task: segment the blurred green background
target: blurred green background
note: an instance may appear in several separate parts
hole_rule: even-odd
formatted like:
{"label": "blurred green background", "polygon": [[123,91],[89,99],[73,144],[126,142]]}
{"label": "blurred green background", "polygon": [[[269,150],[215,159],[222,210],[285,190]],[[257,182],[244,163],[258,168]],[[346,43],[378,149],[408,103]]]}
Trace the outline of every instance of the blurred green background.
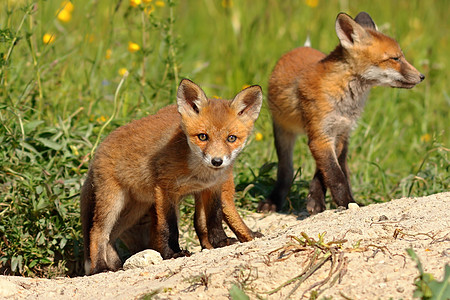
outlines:
{"label": "blurred green background", "polygon": [[[349,153],[351,179],[356,201],[362,204],[381,202],[404,196],[421,196],[449,190],[450,98],[448,92],[449,40],[448,1],[346,1],[300,0],[284,1],[137,0],[97,1],[92,0],[66,1],[49,1],[5,0],[0,5],[0,215],[0,273],[45,276],[81,274],[82,241],[79,216],[79,191],[88,167],[91,151],[109,132],[131,120],[153,113],[163,106],[174,103],[177,85],[182,78],[189,78],[199,84],[210,97],[231,98],[246,85],[260,84],[266,93],[268,76],[282,53],[303,45],[308,35],[313,47],[328,54],[338,43],[334,28],[335,16],[342,11],[354,16],[361,11],[368,11],[382,32],[397,39],[409,61],[426,76],[426,80],[412,90],[373,88],[364,113],[351,139]],[[253,135],[236,165],[237,205],[244,210],[254,210],[259,200],[267,196],[275,181],[276,157],[273,145],[270,115],[265,103]],[[287,212],[302,211],[315,164],[309,153],[305,137],[300,137],[296,146],[295,162],[296,176],[286,208]],[[192,200],[188,199],[182,206],[182,224],[192,230]],[[194,233],[191,243],[198,243]]]}

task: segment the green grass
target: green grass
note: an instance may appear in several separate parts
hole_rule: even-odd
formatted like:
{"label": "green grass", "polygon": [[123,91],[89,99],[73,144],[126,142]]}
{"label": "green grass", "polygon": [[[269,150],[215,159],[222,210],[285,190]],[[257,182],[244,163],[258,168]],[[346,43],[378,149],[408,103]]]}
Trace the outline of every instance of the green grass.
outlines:
{"label": "green grass", "polygon": [[[450,59],[448,9],[447,1],[319,1],[317,7],[309,7],[302,1],[230,1],[174,1],[151,1],[153,10],[149,16],[142,5],[136,8],[129,6],[129,1],[75,1],[71,20],[63,23],[55,16],[61,9],[59,1],[6,0],[0,4],[0,182],[0,272],[16,274],[47,276],[82,273],[80,261],[82,245],[79,215],[79,193],[94,144],[120,125],[154,112],[164,106],[175,102],[176,88],[181,78],[186,77],[201,85],[209,96],[233,97],[245,84],[260,84],[266,92],[269,75],[278,58],[284,53],[303,44],[309,33],[313,47],[328,53],[338,44],[333,25],[337,12],[344,11],[354,16],[360,11],[368,11],[382,31],[398,40],[408,60],[426,75],[426,80],[412,90],[376,88],[372,91],[363,116],[351,139],[349,154],[352,185],[356,200],[363,204],[387,201],[395,197],[427,195],[448,190],[450,185],[449,148],[450,137],[449,128],[450,98],[448,88]],[[269,193],[275,179],[276,159],[272,138],[270,114],[265,103],[255,129],[263,135],[261,142],[251,138],[235,169],[238,205],[251,210]],[[315,167],[304,138],[300,137],[296,146],[295,164],[298,173],[288,200],[293,209],[302,209]],[[129,41],[139,44],[141,49],[133,54],[127,50]],[[41,40],[46,32],[55,35],[52,43],[46,44]],[[122,67],[130,72],[126,79],[118,73]],[[191,217],[192,202],[182,209]]]}

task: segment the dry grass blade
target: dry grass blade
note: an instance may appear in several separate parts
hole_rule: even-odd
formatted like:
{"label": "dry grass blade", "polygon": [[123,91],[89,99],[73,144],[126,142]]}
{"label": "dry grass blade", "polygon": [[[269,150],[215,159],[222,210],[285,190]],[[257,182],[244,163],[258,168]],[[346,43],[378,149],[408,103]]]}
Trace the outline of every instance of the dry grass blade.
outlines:
{"label": "dry grass blade", "polygon": [[393,235],[394,239],[396,239],[400,236],[402,237],[406,236],[411,237],[424,236],[428,237],[434,241],[436,236],[436,234],[426,233],[407,233],[402,230],[402,229],[396,228]]}
{"label": "dry grass blade", "polygon": [[[279,291],[283,288],[295,282],[296,282],[295,286],[288,294],[286,298],[290,298],[298,289],[304,281],[312,275],[328,261],[331,260],[331,266],[327,277],[323,280],[312,285],[303,292],[301,298],[309,291],[315,288],[325,286],[330,280],[335,273],[340,272],[331,282],[331,286],[346,273],[341,271],[345,265],[345,259],[343,256],[344,252],[340,251],[342,244],[347,240],[332,241],[325,244],[324,239],[325,233],[320,234],[318,241],[310,237],[305,233],[301,231],[301,238],[294,236],[290,236],[291,239],[297,242],[297,244],[290,243],[285,246],[270,252],[269,255],[277,251],[281,251],[277,261],[282,261],[287,259],[294,253],[301,251],[313,250],[312,254],[309,258],[309,262],[302,272],[298,275],[288,280],[276,288],[264,293],[271,295]],[[325,290],[324,288],[321,292],[316,292],[317,295]]]}
{"label": "dry grass blade", "polygon": [[300,278],[295,286],[289,293],[286,297],[285,299],[289,299],[295,292],[306,279],[308,278],[316,271],[328,260],[331,258],[332,254],[331,252],[327,252],[320,260],[318,263],[313,266]]}
{"label": "dry grass blade", "polygon": [[[271,295],[277,292],[283,288],[284,287],[298,280],[302,280],[300,281],[303,282],[305,278],[303,280],[302,278],[312,267],[314,263],[317,259],[320,253],[320,251],[316,250],[313,255],[310,259],[308,266],[297,276],[285,282],[278,287],[268,292],[266,292],[266,294]],[[311,272],[310,276],[312,274]]]}

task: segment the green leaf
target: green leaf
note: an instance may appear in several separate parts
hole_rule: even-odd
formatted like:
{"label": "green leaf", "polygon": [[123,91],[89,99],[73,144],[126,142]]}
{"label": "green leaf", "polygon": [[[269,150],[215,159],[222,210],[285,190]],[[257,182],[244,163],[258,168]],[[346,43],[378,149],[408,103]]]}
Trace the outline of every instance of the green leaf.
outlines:
{"label": "green leaf", "polygon": [[38,185],[40,186],[36,186],[36,192],[39,196],[43,191],[44,189],[42,185]]}
{"label": "green leaf", "polygon": [[264,164],[263,164],[259,170],[259,176],[261,176],[265,175],[271,171],[276,165],[276,163],[266,163]]}
{"label": "green leaf", "polygon": [[20,256],[13,256],[11,260],[11,269],[13,272],[17,271],[21,272],[22,270],[22,265],[23,259],[22,255],[18,255]]}
{"label": "green leaf", "polygon": [[430,299],[437,300],[445,300],[450,299],[450,265],[447,264],[445,267],[445,271],[444,278],[442,282],[439,282],[435,280],[429,283],[429,287],[432,293],[432,295]]}
{"label": "green leaf", "polygon": [[443,281],[439,282],[435,280],[432,274],[423,272],[422,264],[413,249],[405,249],[410,256],[416,263],[418,269],[420,273],[419,277],[415,281],[416,289],[414,292],[413,297],[417,298],[435,300],[446,300],[450,299],[450,266],[447,264],[445,267],[445,272]]}
{"label": "green leaf", "polygon": [[423,274],[423,268],[421,263],[417,255],[412,248],[405,249],[409,255],[413,260],[415,262],[420,273],[421,274]]}
{"label": "green leaf", "polygon": [[31,121],[25,124],[24,125],[24,129],[25,133],[29,134],[30,132],[34,130],[40,125],[44,123],[44,121],[42,120],[33,120],[35,121]]}
{"label": "green leaf", "polygon": [[41,258],[39,261],[40,264],[49,264],[53,262],[49,259],[47,258]]}
{"label": "green leaf", "polygon": [[28,150],[33,153],[39,156],[40,157],[42,157],[40,153],[31,145],[28,143],[24,141],[21,141],[20,144],[23,148]]}
{"label": "green leaf", "polygon": [[36,241],[37,245],[43,245],[45,242],[45,237],[43,233],[41,232],[39,232],[36,238]]}
{"label": "green leaf", "polygon": [[33,268],[36,264],[37,266],[38,261],[36,260],[32,260],[28,266],[30,267],[28,268]]}
{"label": "green leaf", "polygon": [[35,211],[40,211],[45,209],[51,204],[44,198],[40,198],[37,205],[35,209],[37,210]]}
{"label": "green leaf", "polygon": [[248,300],[250,299],[248,295],[246,295],[244,291],[243,291],[238,287],[234,284],[233,284],[229,291],[230,296],[232,300]]}
{"label": "green leaf", "polygon": [[62,149],[62,145],[59,144],[48,139],[44,138],[36,138],[37,142],[38,141],[45,146],[51,149],[58,151]]}
{"label": "green leaf", "polygon": [[18,263],[19,263],[18,258],[19,257],[13,256],[11,259],[11,269],[14,273],[17,269]]}
{"label": "green leaf", "polygon": [[59,245],[60,248],[63,249],[67,243],[67,239],[66,238],[62,238]]}

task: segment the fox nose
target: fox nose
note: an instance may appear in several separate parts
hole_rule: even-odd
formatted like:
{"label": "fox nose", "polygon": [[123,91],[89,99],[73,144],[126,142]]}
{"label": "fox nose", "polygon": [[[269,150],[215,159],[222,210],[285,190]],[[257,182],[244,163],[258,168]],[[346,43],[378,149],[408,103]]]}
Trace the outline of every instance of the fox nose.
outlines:
{"label": "fox nose", "polygon": [[212,165],[216,167],[217,167],[221,166],[223,162],[222,158],[216,157],[214,158],[212,158],[211,161]]}
{"label": "fox nose", "polygon": [[420,79],[422,82],[425,78],[425,75],[424,74],[420,74]]}

